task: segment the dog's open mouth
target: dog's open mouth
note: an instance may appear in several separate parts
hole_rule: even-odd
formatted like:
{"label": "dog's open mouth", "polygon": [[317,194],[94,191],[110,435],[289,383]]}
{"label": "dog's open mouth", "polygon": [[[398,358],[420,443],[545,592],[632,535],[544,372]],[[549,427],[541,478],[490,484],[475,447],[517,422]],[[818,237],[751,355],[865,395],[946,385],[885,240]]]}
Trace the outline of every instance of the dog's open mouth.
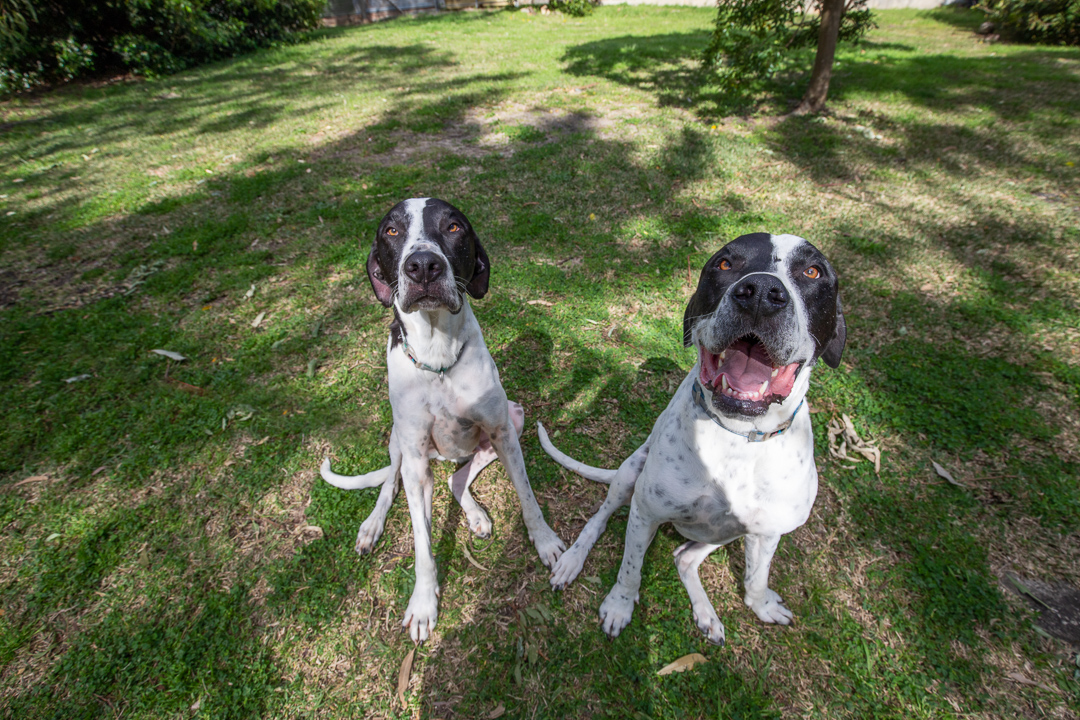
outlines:
{"label": "dog's open mouth", "polygon": [[700,364],[699,381],[714,393],[714,404],[718,396],[735,401],[737,405],[761,403],[762,409],[773,403],[781,403],[791,392],[801,363],[797,362],[786,365],[775,365],[764,345],[756,336],[746,335],[736,340],[718,355],[703,348],[699,348]]}

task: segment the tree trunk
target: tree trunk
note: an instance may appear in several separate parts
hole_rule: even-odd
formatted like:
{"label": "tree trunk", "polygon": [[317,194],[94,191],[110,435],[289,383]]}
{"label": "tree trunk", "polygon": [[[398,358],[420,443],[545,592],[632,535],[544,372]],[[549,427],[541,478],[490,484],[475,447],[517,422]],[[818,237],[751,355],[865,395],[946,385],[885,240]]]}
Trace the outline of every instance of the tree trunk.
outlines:
{"label": "tree trunk", "polygon": [[799,105],[791,114],[798,115],[819,113],[824,107],[828,92],[838,39],[839,28],[845,5],[845,0],[823,0],[820,30],[815,61],[808,90]]}

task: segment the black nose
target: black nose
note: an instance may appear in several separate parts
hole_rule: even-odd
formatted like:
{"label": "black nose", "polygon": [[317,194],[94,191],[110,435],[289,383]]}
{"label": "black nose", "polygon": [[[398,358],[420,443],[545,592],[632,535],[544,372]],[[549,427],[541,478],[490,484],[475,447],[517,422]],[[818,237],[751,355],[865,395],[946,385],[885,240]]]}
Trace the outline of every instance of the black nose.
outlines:
{"label": "black nose", "polygon": [[421,251],[412,254],[406,259],[404,269],[407,276],[414,281],[421,284],[426,284],[434,281],[442,275],[444,267],[441,258],[433,252]]}
{"label": "black nose", "polygon": [[777,313],[789,304],[790,298],[782,282],[776,276],[761,274],[747,277],[740,281],[733,290],[733,298],[738,307],[757,316],[767,316]]}

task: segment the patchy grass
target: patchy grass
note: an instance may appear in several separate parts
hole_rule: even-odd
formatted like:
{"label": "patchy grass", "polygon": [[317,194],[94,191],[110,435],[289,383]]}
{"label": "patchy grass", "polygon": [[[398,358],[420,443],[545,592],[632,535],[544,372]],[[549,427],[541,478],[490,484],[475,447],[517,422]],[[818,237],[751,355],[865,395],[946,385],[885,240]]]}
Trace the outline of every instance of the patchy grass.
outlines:
{"label": "patchy grass", "polygon": [[[484,717],[502,705],[508,717],[1077,717],[1080,675],[1075,649],[1039,630],[1032,608],[1002,582],[1007,573],[1047,585],[1080,585],[1078,194],[1078,50],[977,44],[966,12],[885,12],[866,44],[840,51],[830,116],[776,120],[798,96],[800,78],[783,78],[755,112],[739,117],[695,69],[714,14],[709,9],[606,7],[584,20],[516,13],[461,12],[320,33],[312,44],[266,52],[156,81],[91,84],[5,102],[0,161],[0,556],[0,692],[3,717]],[[662,530],[646,558],[641,604],[630,627],[613,643],[598,630],[597,609],[618,568],[626,512],[616,515],[573,588],[552,594],[501,468],[491,468],[476,489],[497,527],[493,540],[475,544],[448,493],[437,493],[434,526],[443,593],[438,631],[419,653],[404,706],[395,698],[397,671],[411,644],[398,626],[413,583],[409,518],[400,497],[375,554],[355,556],[352,536],[376,498],[317,483],[316,466],[329,451],[345,473],[381,466],[391,422],[384,383],[386,312],[371,299],[362,264],[378,218],[399,198],[443,196],[469,213],[493,261],[492,294],[474,306],[508,391],[528,412],[525,452],[531,479],[555,531],[571,542],[605,489],[560,470],[542,454],[530,423],[541,418],[573,456],[611,467],[643,439],[693,358],[681,345],[681,313],[701,263],[728,238],[758,230],[801,233],[823,248],[841,272],[850,343],[840,370],[819,369],[812,387],[822,487],[811,521],[780,544],[772,581],[798,617],[790,629],[760,625],[740,602],[741,542],[717,552],[701,573],[729,633],[726,648],[706,646],[669,557],[680,538]],[[844,412],[885,450],[881,473],[826,456],[825,420]],[[690,651],[710,659],[689,673],[657,678],[656,669]],[[960,488],[935,476],[930,459],[950,468]],[[158,347],[186,355],[180,364],[149,352]]]}

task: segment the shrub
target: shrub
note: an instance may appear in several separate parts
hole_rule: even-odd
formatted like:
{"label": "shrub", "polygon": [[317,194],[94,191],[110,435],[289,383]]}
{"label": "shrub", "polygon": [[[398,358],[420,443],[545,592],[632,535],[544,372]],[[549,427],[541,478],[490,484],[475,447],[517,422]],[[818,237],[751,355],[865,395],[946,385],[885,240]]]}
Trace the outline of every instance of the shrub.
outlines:
{"label": "shrub", "polygon": [[[814,13],[805,13],[805,0],[719,0],[716,27],[704,57],[705,65],[716,70],[722,85],[730,90],[745,89],[756,81],[772,77],[792,66],[800,60],[794,50],[816,46],[820,25],[820,0],[813,0]],[[839,41],[856,41],[875,25],[865,0],[847,0],[839,34]]]}
{"label": "shrub", "polygon": [[25,89],[49,79],[70,80],[77,76],[116,70],[152,75],[171,73],[197,64],[220,59],[295,38],[297,34],[317,25],[326,0],[79,0],[0,0],[0,92],[7,93]]}
{"label": "shrub", "polygon": [[1080,45],[1080,0],[985,0],[978,7],[986,12],[990,21],[994,22],[997,31],[1010,39],[1022,42],[1055,45]]}
{"label": "shrub", "polygon": [[550,8],[572,16],[582,17],[591,14],[595,8],[599,4],[599,0],[551,0],[549,4]]}

